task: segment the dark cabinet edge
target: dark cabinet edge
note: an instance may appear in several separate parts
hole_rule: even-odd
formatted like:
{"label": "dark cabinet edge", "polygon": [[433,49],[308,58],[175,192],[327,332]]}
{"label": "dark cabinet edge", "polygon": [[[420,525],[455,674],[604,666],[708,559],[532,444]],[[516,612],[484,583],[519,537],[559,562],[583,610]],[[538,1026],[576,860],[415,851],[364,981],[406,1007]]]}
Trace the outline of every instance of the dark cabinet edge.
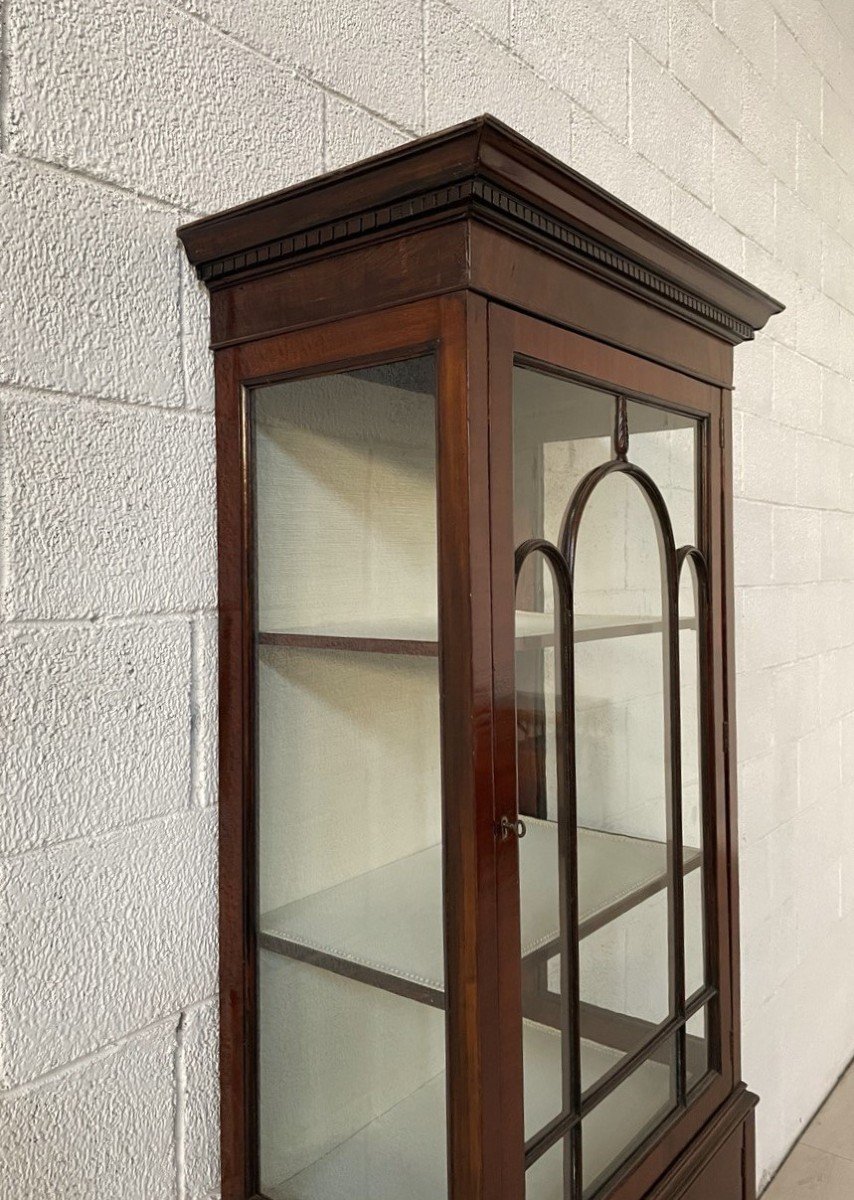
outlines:
{"label": "dark cabinet edge", "polygon": [[542,249],[576,257],[591,271],[627,284],[679,311],[688,320],[718,329],[729,342],[747,340],[783,305],[599,188],[494,118],[483,116],[438,134],[422,138],[351,166],[180,228],[179,235],[201,278],[212,287],[349,247],[368,238],[396,237],[429,222],[468,217],[500,220],[522,239],[535,239]]}

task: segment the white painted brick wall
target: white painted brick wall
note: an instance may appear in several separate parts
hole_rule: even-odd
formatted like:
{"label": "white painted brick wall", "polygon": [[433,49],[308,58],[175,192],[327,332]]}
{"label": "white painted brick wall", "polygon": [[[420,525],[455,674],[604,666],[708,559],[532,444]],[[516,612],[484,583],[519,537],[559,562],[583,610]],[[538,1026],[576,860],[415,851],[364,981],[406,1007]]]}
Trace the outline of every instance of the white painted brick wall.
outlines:
{"label": "white painted brick wall", "polygon": [[2,830],[4,1011],[0,1015],[0,1200],[68,1200],[79,1197],[203,1200],[217,1193],[214,863],[216,774],[212,429],[206,298],[184,262],[173,231],[183,219],[354,159],[488,109],[790,305],[752,345],[738,350],[735,432],[745,1076],[759,1092],[759,1170],[767,1178],[854,1052],[854,215],[854,6],[846,0],[246,0],[6,0],[0,6],[0,347],[3,531],[0,560],[3,765],[9,798]]}

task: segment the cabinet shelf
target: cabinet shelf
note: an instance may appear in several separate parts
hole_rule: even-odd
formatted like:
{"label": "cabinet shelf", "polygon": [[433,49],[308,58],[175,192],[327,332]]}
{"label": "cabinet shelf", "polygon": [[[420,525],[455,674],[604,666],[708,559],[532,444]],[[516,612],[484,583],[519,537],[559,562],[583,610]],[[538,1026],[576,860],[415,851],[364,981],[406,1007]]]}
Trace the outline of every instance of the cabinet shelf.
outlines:
{"label": "cabinet shelf", "polygon": [[[444,1007],[444,968],[441,901],[442,893],[441,848],[438,844],[266,913],[260,919],[259,942],[263,948],[437,1007]],[[582,828],[578,829],[580,937],[587,936],[664,888],[667,881],[667,846],[661,842]],[[520,853],[520,884],[522,895],[522,956],[549,957],[558,950],[558,863],[557,826],[551,822],[526,817],[528,833]],[[685,873],[700,865],[700,850],[685,848]]]}
{"label": "cabinet shelf", "polygon": [[[284,629],[264,628],[257,638],[262,645],[341,650],[429,657],[438,655],[437,623],[435,616],[408,618],[368,617],[356,620],[332,621],[313,626],[301,626]],[[575,619],[575,641],[581,642],[662,632],[662,622],[659,617],[639,615],[577,615]],[[554,616],[550,613],[518,611],[516,615],[516,639],[518,648],[546,647],[554,644]],[[696,628],[695,618],[689,617],[680,621],[680,628]]]}
{"label": "cabinet shelf", "polygon": [[[445,1075],[444,1071],[293,1177],[270,1190],[272,1200],[347,1200],[354,1195],[369,1196],[374,1200],[395,1200],[403,1194],[413,1200],[433,1200],[447,1194],[446,1163]],[[670,1094],[670,1069],[666,1064],[648,1059],[615,1094],[607,1109],[594,1110],[585,1120],[585,1174],[591,1181],[609,1166],[614,1144],[630,1143],[642,1132],[649,1112],[667,1107]],[[559,1033],[527,1021],[523,1027],[525,1065],[525,1109],[527,1133],[536,1133],[558,1113],[561,1097],[561,1071]],[[621,1052],[581,1039],[582,1087],[602,1077],[621,1057]],[[562,1154],[547,1154],[540,1162],[537,1195],[562,1197]]]}

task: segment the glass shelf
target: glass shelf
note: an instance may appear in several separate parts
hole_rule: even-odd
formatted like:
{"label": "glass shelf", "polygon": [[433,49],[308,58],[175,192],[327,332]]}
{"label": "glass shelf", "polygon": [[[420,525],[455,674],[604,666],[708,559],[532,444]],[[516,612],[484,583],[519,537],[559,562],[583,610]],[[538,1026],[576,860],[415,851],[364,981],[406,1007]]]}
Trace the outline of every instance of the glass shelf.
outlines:
{"label": "glass shelf", "polygon": [[[354,1195],[369,1196],[374,1200],[397,1200],[403,1194],[411,1200],[433,1200],[446,1192],[445,1076],[442,1072],[296,1175],[270,1190],[271,1200],[347,1200]],[[584,1122],[585,1176],[594,1180],[610,1163],[617,1134],[628,1144],[642,1132],[651,1106],[666,1107],[670,1096],[670,1066],[648,1059],[613,1096],[618,1102],[591,1112]],[[526,1021],[523,1026],[526,1065],[524,1102],[528,1130],[542,1128],[559,1108],[561,1093],[561,1058],[556,1046],[560,1036],[548,1028]],[[582,1039],[581,1046],[582,1085],[601,1077],[619,1060],[619,1052]],[[537,1195],[557,1199],[563,1195],[562,1160],[549,1153],[543,1158]]]}
{"label": "glass shelf", "polygon": [[[435,845],[262,915],[258,939],[263,948],[437,1007],[444,1007],[444,968],[441,905],[441,847]],[[667,881],[667,846],[661,842],[582,828],[578,830],[580,933],[584,938],[664,888]],[[523,956],[549,956],[558,950],[558,856],[556,823],[526,817],[527,833],[525,851],[520,857]],[[685,848],[685,873],[700,867],[700,850]]]}
{"label": "glass shelf", "polygon": [[[356,620],[329,621],[316,626],[302,626],[286,629],[264,628],[258,635],[261,645],[343,650],[431,657],[438,654],[436,615],[410,618],[368,617]],[[638,615],[577,615],[575,619],[575,641],[581,642],[662,632],[662,623],[659,617]],[[554,643],[554,614],[526,611],[516,611],[516,636],[519,647],[546,647]],[[696,628],[695,618],[685,618],[680,623],[681,629]]]}

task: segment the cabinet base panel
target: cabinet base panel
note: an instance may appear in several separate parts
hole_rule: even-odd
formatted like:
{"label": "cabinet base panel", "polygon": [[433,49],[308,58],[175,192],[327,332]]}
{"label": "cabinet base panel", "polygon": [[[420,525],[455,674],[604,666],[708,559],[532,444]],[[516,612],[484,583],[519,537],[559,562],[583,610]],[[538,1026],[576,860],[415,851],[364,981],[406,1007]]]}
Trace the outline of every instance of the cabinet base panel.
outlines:
{"label": "cabinet base panel", "polygon": [[742,1086],[733,1093],[730,1098],[653,1188],[645,1195],[644,1200],[756,1200],[755,1165],[755,1108],[758,1098]]}

